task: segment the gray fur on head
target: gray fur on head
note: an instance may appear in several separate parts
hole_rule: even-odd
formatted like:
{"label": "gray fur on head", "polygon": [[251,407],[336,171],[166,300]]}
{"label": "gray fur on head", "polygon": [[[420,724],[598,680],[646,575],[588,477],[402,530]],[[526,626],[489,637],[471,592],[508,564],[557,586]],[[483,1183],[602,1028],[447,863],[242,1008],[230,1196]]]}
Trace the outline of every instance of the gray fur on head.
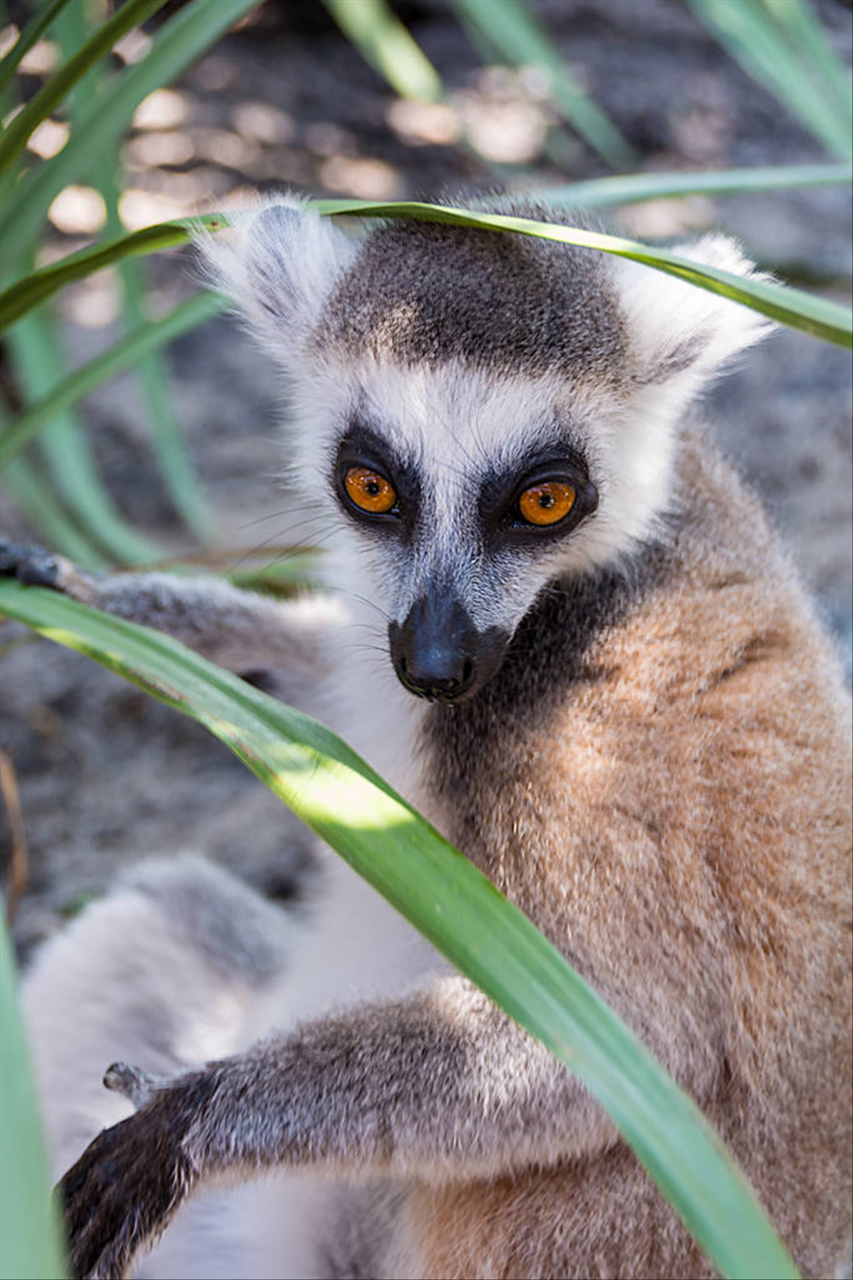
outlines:
{"label": "gray fur on head", "polygon": [[[430,364],[459,358],[481,368],[525,374],[556,371],[573,380],[598,373],[605,382],[658,382],[691,369],[705,376],[772,327],[766,319],[734,302],[633,262],[589,249],[536,238],[413,220],[372,223],[361,239],[359,222],[347,229],[311,210],[304,200],[284,195],[263,200],[253,209],[232,218],[230,234],[199,238],[215,281],[231,295],[281,361],[292,360],[310,330],[319,345],[331,344],[353,357]],[[674,246],[680,257],[755,279],[754,268],[731,239],[712,233],[693,243]],[[495,195],[473,200],[478,210],[589,228],[588,215]]]}
{"label": "gray fur on head", "polygon": [[[736,352],[757,339],[769,325],[746,308],[660,272],[600,252],[531,237],[415,221],[371,222],[361,239],[289,198],[238,218],[230,243],[205,243],[219,281],[232,293],[290,380],[294,468],[317,498],[325,528],[335,521],[372,576],[365,589],[394,620],[402,618],[428,580],[464,583],[465,605],[478,627],[513,631],[542,587],[556,576],[614,563],[660,532],[672,502],[672,463],[679,422],[702,385]],[[476,519],[478,496],[496,474],[509,484],[547,450],[579,456],[598,492],[598,509],[557,543],[534,542],[490,554]],[[333,473],[338,450],[355,425],[366,426],[385,449],[418,476],[424,498],[417,536],[406,546],[344,521]],[[746,277],[752,268],[731,241],[712,235],[679,252]],[[578,217],[501,197],[477,200],[480,210],[554,221]]]}

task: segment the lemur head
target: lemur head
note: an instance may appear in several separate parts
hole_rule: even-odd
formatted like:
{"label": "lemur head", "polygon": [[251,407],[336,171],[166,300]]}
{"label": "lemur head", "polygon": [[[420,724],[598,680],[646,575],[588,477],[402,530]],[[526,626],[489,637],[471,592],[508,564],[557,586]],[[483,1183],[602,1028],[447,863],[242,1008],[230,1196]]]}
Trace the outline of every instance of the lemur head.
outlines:
{"label": "lemur head", "polygon": [[[520,236],[410,221],[347,230],[285,198],[239,219],[229,237],[206,244],[219,281],[231,292],[290,381],[293,469],[326,524],[334,521],[354,543],[371,576],[367,589],[389,618],[390,655],[398,677],[412,694],[450,703],[472,695],[494,674],[517,626],[548,581],[617,561],[651,536],[670,505],[672,460],[679,419],[703,383],[733,354],[757,338],[765,325],[753,312],[647,268],[596,252]],[[713,235],[679,252],[745,275],[750,269],[733,243]],[[548,219],[547,211],[490,200],[489,209]]]}

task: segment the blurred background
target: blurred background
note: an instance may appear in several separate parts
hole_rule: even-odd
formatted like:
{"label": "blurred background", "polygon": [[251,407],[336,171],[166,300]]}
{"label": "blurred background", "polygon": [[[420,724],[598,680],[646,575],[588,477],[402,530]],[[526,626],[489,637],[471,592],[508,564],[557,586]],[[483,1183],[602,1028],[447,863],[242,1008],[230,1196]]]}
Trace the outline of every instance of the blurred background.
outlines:
{"label": "blurred background", "polygon": [[[537,192],[572,206],[567,184],[600,182],[576,190],[617,233],[663,242],[719,227],[743,240],[748,255],[789,283],[840,302],[849,299],[852,266],[850,184],[826,176],[849,158],[849,115],[826,88],[851,59],[851,4],[846,0],[396,0],[269,0],[244,12],[233,28],[127,110],[127,125],[57,177],[6,275],[49,264],[87,245],[166,220],[244,205],[255,191],[285,187],[309,194],[382,200],[425,199],[492,188]],[[300,539],[277,475],[283,462],[277,379],[233,319],[187,314],[183,334],[51,417],[2,472],[2,527],[7,536],[43,542],[95,567],[167,563],[178,556],[283,588],[309,574]],[[3,715],[0,727],[2,869],[18,946],[25,952],[110,880],[123,861],[178,848],[206,852],[273,894],[290,895],[302,884],[309,841],[279,803],[206,733],[88,661],[5,625],[0,632]],[[707,410],[723,447],[761,491],[849,664],[851,595],[851,369],[846,351],[786,329],[766,342],[708,396]],[[71,285],[9,332],[0,359],[5,420],[17,422],[51,391],[140,329],[192,303],[200,282],[191,251],[181,249],[121,263]],[[97,66],[31,135],[18,185],[0,185],[1,212],[14,232],[23,199],[95,119],[109,114],[113,82],[142,72],[173,24],[227,0],[173,0],[118,41],[107,63]],[[2,105],[6,123],[117,9],[105,0],[72,0],[21,59]],[[762,190],[673,194],[674,174],[812,165],[821,185],[779,186],[766,174]],[[0,54],[12,50],[34,11],[27,0],[0,4]],[[647,176],[651,199],[618,198],[604,180],[623,174]]]}

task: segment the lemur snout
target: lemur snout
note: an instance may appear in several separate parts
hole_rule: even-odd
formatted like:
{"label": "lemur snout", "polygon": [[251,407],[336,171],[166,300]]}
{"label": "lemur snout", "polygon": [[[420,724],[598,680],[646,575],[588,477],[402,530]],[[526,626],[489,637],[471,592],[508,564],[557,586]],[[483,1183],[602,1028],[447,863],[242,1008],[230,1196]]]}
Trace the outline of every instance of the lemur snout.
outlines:
{"label": "lemur snout", "polygon": [[458,702],[477,691],[496,672],[504,653],[508,637],[496,627],[482,633],[475,627],[465,608],[450,589],[435,587],[414,603],[402,625],[392,622],[389,626],[389,639],[392,662],[399,679],[409,692],[432,701]]}

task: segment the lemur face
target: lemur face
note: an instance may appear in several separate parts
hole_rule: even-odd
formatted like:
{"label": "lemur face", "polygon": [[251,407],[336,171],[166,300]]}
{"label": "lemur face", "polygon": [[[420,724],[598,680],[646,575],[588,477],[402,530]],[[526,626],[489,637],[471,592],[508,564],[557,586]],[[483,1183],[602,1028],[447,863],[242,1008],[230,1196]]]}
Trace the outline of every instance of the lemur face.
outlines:
{"label": "lemur face", "polygon": [[[760,336],[765,323],[744,308],[650,270],[569,245],[434,224],[395,222],[355,236],[286,199],[238,221],[234,240],[204,244],[217,279],[238,299],[259,337],[287,375],[292,428],[289,463],[318,521],[316,534],[349,542],[356,551],[338,588],[367,598],[386,614],[391,663],[406,690],[434,701],[455,702],[475,694],[498,669],[507,644],[540,592],[563,575],[614,564],[657,532],[673,501],[671,474],[679,420],[700,387],[730,356]],[[681,253],[742,275],[750,268],[731,242],[711,236]],[[549,213],[492,197],[485,206],[548,220]]]}
{"label": "lemur face", "polygon": [[455,702],[474,695],[497,670],[509,640],[542,587],[583,550],[582,531],[594,521],[599,495],[579,432],[566,406],[554,402],[555,386],[497,382],[452,364],[430,370],[379,365],[349,370],[354,399],[328,446],[325,465],[328,490],[370,573],[372,590],[387,615],[390,657],[399,680],[414,695],[435,701]]}

